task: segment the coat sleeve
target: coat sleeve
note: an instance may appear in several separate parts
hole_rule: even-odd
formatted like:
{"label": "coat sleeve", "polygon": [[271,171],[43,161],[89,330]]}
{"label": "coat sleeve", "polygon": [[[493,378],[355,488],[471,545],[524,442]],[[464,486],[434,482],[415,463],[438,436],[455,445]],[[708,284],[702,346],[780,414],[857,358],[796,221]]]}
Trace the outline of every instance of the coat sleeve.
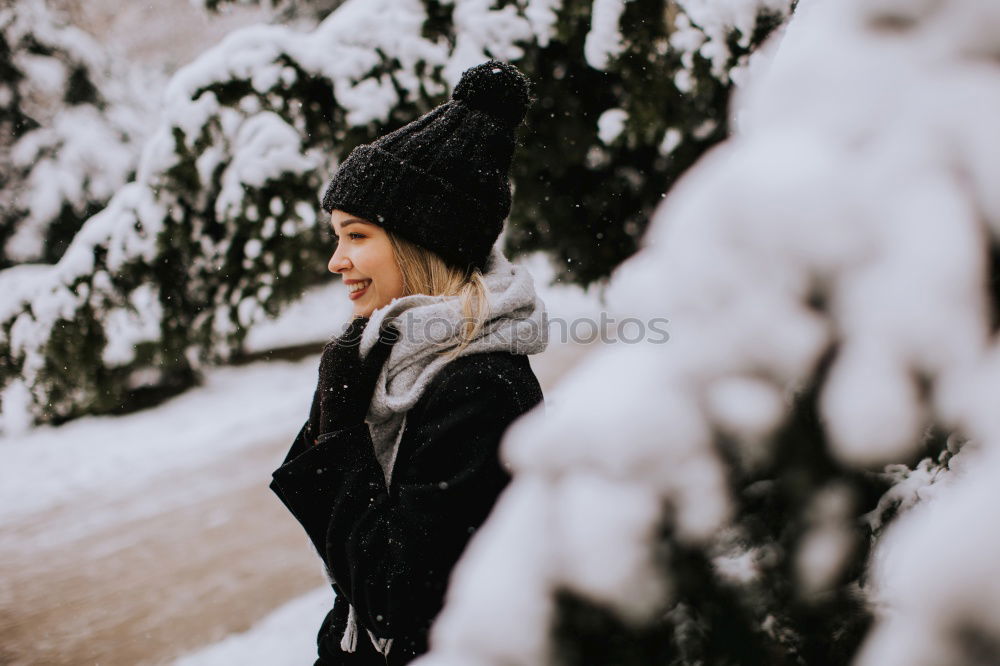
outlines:
{"label": "coat sleeve", "polygon": [[[309,507],[300,502],[295,500],[298,493],[294,492],[290,493],[278,482],[278,476],[276,472],[269,487],[296,518],[305,528],[317,549],[322,553],[322,541],[318,542],[315,535],[321,533],[316,531],[316,516],[310,514]],[[296,459],[308,450],[312,437],[309,421],[307,419],[294,439],[281,467],[287,467],[291,461]]]}
{"label": "coat sleeve", "polygon": [[386,488],[366,423],[323,435],[316,445],[278,469],[274,475],[277,486],[295,490],[285,494],[286,503],[307,529],[325,521],[324,559],[338,589],[356,609],[361,623],[379,637],[401,636],[426,630],[442,605],[449,574],[472,534],[485,520],[509,476],[499,461],[498,448],[505,429],[522,413],[541,400],[541,393],[527,403],[504,373],[486,365],[467,366],[445,378],[430,393],[425,403],[409,413],[390,490]]}

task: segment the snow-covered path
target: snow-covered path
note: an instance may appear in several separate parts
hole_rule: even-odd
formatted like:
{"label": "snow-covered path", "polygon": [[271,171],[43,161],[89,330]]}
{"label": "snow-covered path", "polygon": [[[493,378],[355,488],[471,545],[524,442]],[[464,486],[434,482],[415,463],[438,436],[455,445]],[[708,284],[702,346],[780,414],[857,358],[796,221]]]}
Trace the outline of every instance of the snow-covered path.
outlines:
{"label": "snow-covered path", "polygon": [[44,428],[2,446],[3,482],[0,487],[4,539],[0,544],[0,664],[122,664],[167,663],[178,654],[245,629],[271,609],[325,582],[307,540],[267,488],[270,471],[282,460],[291,433],[301,421],[317,359],[313,356],[298,363],[262,363],[240,368],[223,368],[211,373],[205,385],[154,409],[123,417],[84,419],[59,428]]}
{"label": "snow-covered path", "polygon": [[96,512],[115,513],[119,505],[87,500],[43,514],[44,524],[34,520],[5,527],[5,533],[16,548],[3,547],[0,568],[5,614],[0,631],[0,662],[7,664],[126,664],[161,663],[185,651],[242,630],[274,607],[324,582],[315,557],[295,526],[270,494],[258,473],[272,464],[279,448],[271,444],[242,451],[236,464],[222,459],[183,479],[161,479],[146,488],[149,495],[170,494],[172,483],[218,483],[218,479],[228,479],[218,493],[135,520],[127,520],[54,545],[24,549],[21,544],[38,541],[39,533]]}

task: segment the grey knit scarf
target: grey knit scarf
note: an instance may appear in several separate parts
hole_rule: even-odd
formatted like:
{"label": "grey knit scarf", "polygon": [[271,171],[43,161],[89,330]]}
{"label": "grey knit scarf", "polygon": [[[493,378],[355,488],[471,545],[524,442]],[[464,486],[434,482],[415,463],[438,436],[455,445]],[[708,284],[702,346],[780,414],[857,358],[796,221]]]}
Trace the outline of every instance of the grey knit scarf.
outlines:
{"label": "grey knit scarf", "polygon": [[[373,312],[362,336],[359,353],[364,357],[374,344],[382,321],[394,322],[401,334],[382,370],[366,417],[377,458],[389,486],[407,411],[415,405],[433,378],[453,358],[447,353],[457,348],[464,317],[458,298],[416,294],[396,299]],[[484,352],[505,351],[528,355],[543,352],[547,345],[547,324],[544,302],[537,296],[532,278],[525,268],[512,264],[495,244],[492,250],[483,274],[489,305],[489,315],[478,335],[460,352],[459,356]],[[341,647],[346,652],[355,652],[358,626],[355,610],[351,605]],[[381,654],[388,654],[392,639],[378,639],[369,632],[370,639]]]}

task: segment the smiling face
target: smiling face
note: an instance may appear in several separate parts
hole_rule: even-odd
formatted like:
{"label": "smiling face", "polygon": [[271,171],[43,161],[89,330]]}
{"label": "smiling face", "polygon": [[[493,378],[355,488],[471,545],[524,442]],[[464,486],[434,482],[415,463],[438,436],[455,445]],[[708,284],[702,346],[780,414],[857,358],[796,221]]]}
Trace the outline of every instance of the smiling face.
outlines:
{"label": "smiling face", "polygon": [[331,215],[331,227],[338,240],[337,247],[328,264],[329,271],[341,274],[354,306],[354,315],[368,317],[376,309],[388,304],[393,299],[404,295],[404,280],[387,233],[380,227],[339,210],[334,210]]}

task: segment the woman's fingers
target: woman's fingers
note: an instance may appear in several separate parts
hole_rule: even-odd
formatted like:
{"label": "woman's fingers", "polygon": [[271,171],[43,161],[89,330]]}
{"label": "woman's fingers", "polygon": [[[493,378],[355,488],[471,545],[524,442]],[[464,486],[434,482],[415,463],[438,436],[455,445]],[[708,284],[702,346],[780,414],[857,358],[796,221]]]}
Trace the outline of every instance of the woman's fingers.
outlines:
{"label": "woman's fingers", "polygon": [[358,346],[360,342],[363,332],[370,320],[368,317],[355,317],[350,323],[348,327],[338,340],[338,344],[342,346]]}
{"label": "woman's fingers", "polygon": [[379,331],[379,337],[364,359],[360,358],[360,337],[369,320],[365,318],[356,318],[341,336],[327,345],[322,354],[320,365],[320,376],[317,389],[318,401],[317,435],[358,422],[363,422],[369,407],[381,369],[390,355],[393,345],[401,338],[398,329],[392,324],[383,323]]}

